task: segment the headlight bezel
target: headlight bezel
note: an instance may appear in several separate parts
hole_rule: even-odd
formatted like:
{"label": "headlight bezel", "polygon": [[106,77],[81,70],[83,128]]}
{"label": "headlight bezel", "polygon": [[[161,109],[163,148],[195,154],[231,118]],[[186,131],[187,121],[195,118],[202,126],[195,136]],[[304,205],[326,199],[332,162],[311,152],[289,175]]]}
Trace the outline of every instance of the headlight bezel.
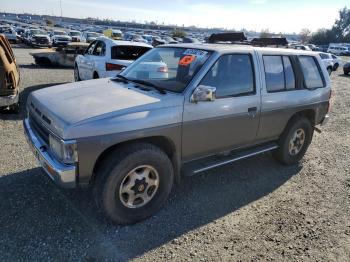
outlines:
{"label": "headlight bezel", "polygon": [[54,135],[50,134],[49,135],[49,146],[50,150],[55,157],[61,162],[68,165],[72,165],[78,162],[78,160],[77,145],[76,140],[68,140],[66,141],[59,138]]}

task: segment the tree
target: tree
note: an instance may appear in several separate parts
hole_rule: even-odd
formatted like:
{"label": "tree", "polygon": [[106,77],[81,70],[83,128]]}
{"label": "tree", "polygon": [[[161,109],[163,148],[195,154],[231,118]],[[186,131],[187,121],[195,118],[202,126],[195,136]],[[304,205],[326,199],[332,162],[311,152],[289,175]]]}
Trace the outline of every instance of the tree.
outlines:
{"label": "tree", "polygon": [[344,41],[344,38],[347,38],[347,35],[350,34],[350,9],[348,9],[345,7],[339,11],[339,19],[337,19],[332,29],[333,32],[335,33],[336,37],[339,41],[340,42]]}
{"label": "tree", "polygon": [[270,29],[263,29],[260,34],[260,38],[268,38],[272,36],[272,35],[269,30]]}
{"label": "tree", "polygon": [[311,31],[309,29],[305,28],[303,29],[302,29],[299,35],[300,35],[300,39],[303,44],[304,42],[304,44],[309,42],[311,35]]}
{"label": "tree", "polygon": [[335,33],[334,34],[333,30],[325,29],[321,29],[319,30],[313,34],[312,34],[310,39],[309,42],[318,45],[327,45],[332,42],[337,42],[337,39]]}
{"label": "tree", "polygon": [[182,38],[186,37],[187,33],[186,35],[186,32],[178,29],[176,29],[172,32],[172,36],[174,37],[178,37]]}
{"label": "tree", "polygon": [[47,26],[52,27],[54,26],[54,24],[52,20],[47,19],[46,22]]}

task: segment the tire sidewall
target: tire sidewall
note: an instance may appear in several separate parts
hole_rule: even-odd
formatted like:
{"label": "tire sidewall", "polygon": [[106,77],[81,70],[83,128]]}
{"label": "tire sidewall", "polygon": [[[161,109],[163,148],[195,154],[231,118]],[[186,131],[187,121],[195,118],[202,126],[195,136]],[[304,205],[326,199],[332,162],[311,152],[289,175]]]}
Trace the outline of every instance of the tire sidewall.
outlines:
{"label": "tire sidewall", "polygon": [[[167,198],[171,190],[173,182],[173,172],[171,162],[165,155],[146,152],[145,150],[140,152],[136,152],[130,155],[117,164],[109,173],[109,175],[104,186],[102,198],[105,212],[107,212],[107,216],[111,218],[114,221],[118,221],[128,223],[135,223],[148,217],[158,211]],[[119,197],[119,192],[120,186],[123,180],[128,173],[135,168],[143,165],[149,165],[155,168],[159,176],[159,186],[157,192],[149,203],[139,208],[128,208],[124,206]]]}
{"label": "tire sidewall", "polygon": [[[313,134],[313,130],[310,122],[306,119],[302,118],[295,122],[289,129],[289,131],[284,138],[282,144],[282,152],[284,161],[288,164],[293,164],[298,162],[302,159],[311,143]],[[303,129],[303,130],[305,134],[305,139],[304,144],[302,148],[298,154],[294,156],[289,153],[289,143],[291,139],[294,134],[298,129]]]}

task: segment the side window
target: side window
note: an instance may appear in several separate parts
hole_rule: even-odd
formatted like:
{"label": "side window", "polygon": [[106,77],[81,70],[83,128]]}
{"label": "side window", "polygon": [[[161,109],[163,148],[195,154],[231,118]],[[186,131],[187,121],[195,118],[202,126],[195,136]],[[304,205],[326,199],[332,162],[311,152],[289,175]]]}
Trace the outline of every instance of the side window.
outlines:
{"label": "side window", "polygon": [[231,55],[222,55],[209,71],[206,76],[202,79],[201,85],[216,87],[217,90],[216,93],[217,98],[221,98],[233,96],[247,95],[255,93],[254,75],[253,66],[252,60],[250,55],[246,54],[235,54]]}
{"label": "side window", "polygon": [[317,62],[314,57],[310,56],[300,56],[299,59],[303,73],[305,81],[306,87],[309,88],[317,88],[324,87],[324,83],[320,73],[320,70],[318,65]]}
{"label": "side window", "polygon": [[86,54],[93,55],[93,52],[97,43],[97,41],[93,41],[95,42],[92,42],[86,51]]}
{"label": "side window", "polygon": [[94,50],[93,55],[96,56],[103,56],[105,55],[106,47],[105,43],[101,41],[98,41]]}
{"label": "side window", "polygon": [[287,56],[283,56],[283,61],[285,77],[285,86],[286,90],[294,90],[296,87],[296,83],[294,71],[289,57]]}
{"label": "side window", "polygon": [[268,92],[274,92],[290,90],[294,90],[296,85],[295,76],[293,68],[289,56],[279,56],[267,55],[263,57],[264,62],[265,72],[266,87]]}

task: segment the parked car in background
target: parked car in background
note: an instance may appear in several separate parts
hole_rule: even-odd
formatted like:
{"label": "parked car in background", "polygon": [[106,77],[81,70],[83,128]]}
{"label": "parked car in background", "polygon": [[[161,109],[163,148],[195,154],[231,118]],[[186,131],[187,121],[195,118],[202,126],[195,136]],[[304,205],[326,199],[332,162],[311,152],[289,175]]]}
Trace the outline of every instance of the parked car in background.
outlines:
{"label": "parked car in background", "polygon": [[84,31],[83,36],[87,43],[91,43],[96,40],[100,35],[101,37],[101,34],[94,32],[85,32]]}
{"label": "parked car in background", "polygon": [[142,37],[143,36],[137,34],[133,34],[133,36],[132,34],[128,41],[135,42],[144,43],[148,43],[148,41]]}
{"label": "parked car in background", "polygon": [[18,113],[20,108],[19,105],[19,87],[20,75],[16,61],[15,57],[10,44],[6,37],[2,34],[0,34],[0,110],[8,110],[14,113]]}
{"label": "parked car in background", "polygon": [[10,43],[17,43],[18,39],[16,31],[11,27],[9,26],[0,26],[0,34],[3,34],[7,39]]}
{"label": "parked car in background", "polygon": [[346,63],[345,63],[343,67],[343,71],[345,75],[348,75],[350,72],[350,61]]}
{"label": "parked car in background", "polygon": [[119,72],[152,48],[150,45],[141,43],[134,42],[113,40],[106,37],[100,37],[89,45],[84,55],[78,55],[75,60],[74,75],[75,81],[94,79],[116,76]]}
{"label": "parked car in background", "polygon": [[36,50],[30,53],[33,57],[37,65],[44,66],[50,66],[69,67],[74,68],[75,58],[79,55],[84,54],[86,49],[90,44],[83,42],[72,42],[67,45],[68,46],[46,49]]}
{"label": "parked car in background", "polygon": [[338,71],[336,70],[340,67],[338,66],[342,66],[343,62],[341,58],[335,55],[331,54],[331,56],[333,60],[334,68],[333,66],[333,71]]}
{"label": "parked car in background", "polygon": [[103,32],[103,33],[105,36],[110,38],[114,40],[121,40],[123,39],[123,35],[122,31],[114,29],[108,29],[104,31]]}
{"label": "parked car in background", "polygon": [[319,49],[316,45],[312,44],[308,44],[307,46],[313,51],[322,51],[320,50]]}
{"label": "parked car in background", "polygon": [[293,45],[294,49],[299,50],[312,51],[310,47],[305,45],[294,45],[294,47]]}
{"label": "parked car in background", "polygon": [[142,37],[146,40],[148,44],[152,45],[153,39],[154,37],[151,35],[142,35]]}
{"label": "parked car in background", "polygon": [[182,42],[185,43],[192,43],[197,44],[201,42],[197,39],[192,37],[184,37]]}
{"label": "parked car in background", "polygon": [[51,36],[52,45],[55,46],[65,46],[69,43],[72,42],[72,38],[64,31],[60,31],[56,30],[52,32],[50,36]]}
{"label": "parked car in background", "polygon": [[173,38],[169,36],[165,36],[163,39],[165,40],[167,44],[176,44],[179,42],[173,39]]}
{"label": "parked car in background", "polygon": [[350,55],[350,48],[346,46],[340,45],[342,44],[330,44],[328,49],[327,52],[330,53],[337,55]]}
{"label": "parked car in background", "polygon": [[[172,189],[174,180],[180,179],[181,175],[195,175],[252,156],[271,151],[274,158],[284,165],[295,165],[302,160],[312,141],[315,128],[327,123],[331,96],[331,81],[319,55],[313,52],[302,52],[296,50],[233,45],[176,44],[163,46],[152,49],[138,59],[116,77],[50,87],[31,92],[27,101],[28,117],[24,119],[24,129],[28,142],[46,173],[60,186],[69,188],[92,187],[97,205],[108,219],[119,224],[135,223],[154,215],[165,203]],[[157,67],[144,67],[149,63],[165,64],[169,71],[165,78],[159,78]],[[89,52],[103,50],[103,45],[98,48],[97,43]]]}
{"label": "parked car in background", "polygon": [[46,31],[39,29],[30,29],[26,30],[23,37],[23,41],[28,45],[35,47],[51,47],[52,45],[51,39],[50,38]]}
{"label": "parked car in background", "polygon": [[79,31],[71,30],[73,31],[69,31],[68,35],[71,37],[71,41],[74,42],[85,42],[85,40],[81,32]]}
{"label": "parked car in background", "polygon": [[320,52],[318,53],[329,74],[330,76],[331,74],[334,70],[334,60],[331,54],[330,53],[326,53]]}
{"label": "parked car in background", "polygon": [[159,37],[154,37],[152,42],[152,46],[155,47],[157,46],[166,44],[166,41],[162,39]]}

